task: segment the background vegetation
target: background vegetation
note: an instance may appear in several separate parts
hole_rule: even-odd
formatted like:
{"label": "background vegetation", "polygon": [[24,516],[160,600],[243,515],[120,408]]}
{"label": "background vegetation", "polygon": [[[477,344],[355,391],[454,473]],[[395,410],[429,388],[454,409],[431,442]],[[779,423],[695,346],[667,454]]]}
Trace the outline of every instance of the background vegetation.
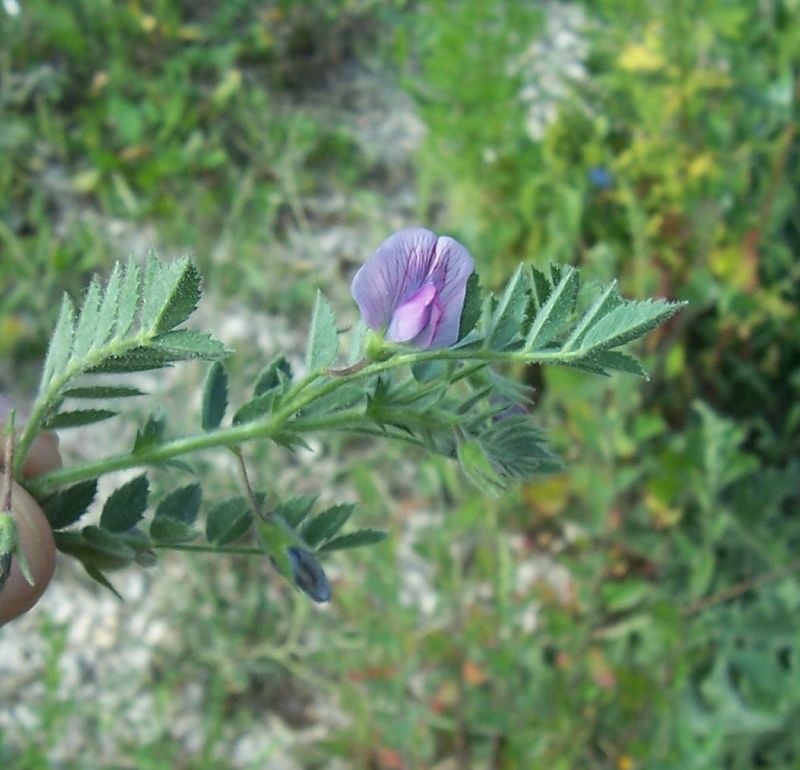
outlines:
{"label": "background vegetation", "polygon": [[[281,767],[268,751],[236,753],[243,736],[295,734],[292,768],[655,768],[788,768],[800,765],[800,313],[800,4],[795,0],[601,0],[576,4],[474,0],[236,0],[224,3],[4,0],[0,11],[0,388],[20,394],[33,384],[62,289],[79,293],[87,278],[130,251],[193,252],[208,279],[209,308],[223,322],[233,314],[285,314],[301,327],[318,283],[350,314],[347,286],[353,268],[397,225],[422,223],[459,238],[471,248],[489,284],[521,259],[578,263],[589,278],[619,277],[625,293],[688,299],[691,307],[648,341],[649,382],[619,377],[604,381],[567,370],[518,372],[537,388],[537,412],[569,468],[498,502],[477,497],[449,465],[352,443],[326,448],[315,482],[344,486],[359,503],[361,522],[393,527],[391,541],[334,566],[336,596],[330,611],[321,613],[275,587],[261,565],[239,561],[188,564],[163,613],[181,633],[152,649],[146,669],[127,664],[119,676],[156,695],[148,730],[127,731],[132,716],[106,712],[68,687],[69,629],[80,617],[38,608],[36,665],[44,683],[24,719],[9,706],[0,726],[0,760],[8,769]],[[409,155],[392,155],[371,107],[380,102],[384,120],[406,110],[424,129]],[[77,752],[63,737],[76,712],[112,738]],[[304,483],[296,459],[262,458],[287,487]],[[179,717],[191,685],[197,730],[186,738]],[[235,342],[260,357],[257,338]],[[99,675],[99,694],[115,685]]]}

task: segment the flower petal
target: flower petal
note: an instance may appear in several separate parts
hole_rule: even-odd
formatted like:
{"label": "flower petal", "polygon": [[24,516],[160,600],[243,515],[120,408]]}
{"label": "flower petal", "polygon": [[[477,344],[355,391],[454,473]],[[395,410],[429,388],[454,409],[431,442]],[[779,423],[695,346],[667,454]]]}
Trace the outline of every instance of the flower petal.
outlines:
{"label": "flower petal", "polygon": [[437,299],[443,315],[438,323],[428,347],[433,348],[448,347],[457,341],[461,317],[465,298],[467,281],[474,269],[474,261],[467,249],[452,238],[445,236],[439,238],[436,245],[434,261],[429,279],[433,282],[437,289]]}
{"label": "flower petal", "polygon": [[[474,267],[473,259],[464,246],[448,236],[438,237],[431,231],[421,228],[401,230],[385,240],[355,275],[352,285],[352,292],[367,325],[374,330],[388,329],[388,339],[398,342],[410,340],[420,348],[436,348],[449,346],[457,341],[467,282]],[[435,296],[426,304],[419,293],[428,284],[435,288]]]}
{"label": "flower petal", "polygon": [[411,228],[396,232],[385,240],[357,272],[353,280],[351,290],[366,324],[374,330],[382,330],[388,325],[396,308],[405,301],[425,283],[425,279],[434,256],[438,237],[431,231],[421,228]]}
{"label": "flower petal", "polygon": [[431,308],[437,294],[436,289],[432,283],[426,283],[394,311],[386,333],[386,339],[395,342],[406,342],[418,336],[428,325],[431,314]]}
{"label": "flower petal", "polygon": [[430,308],[430,312],[427,324],[417,336],[411,341],[413,345],[421,349],[426,349],[430,348],[440,326],[443,315],[443,310],[439,302],[438,296],[435,296]]}

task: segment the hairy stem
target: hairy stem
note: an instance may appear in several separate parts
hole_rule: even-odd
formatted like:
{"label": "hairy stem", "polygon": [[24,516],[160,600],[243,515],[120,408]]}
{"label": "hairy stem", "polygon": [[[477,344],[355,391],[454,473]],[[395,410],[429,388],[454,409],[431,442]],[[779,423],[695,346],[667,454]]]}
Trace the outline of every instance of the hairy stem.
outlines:
{"label": "hairy stem", "polygon": [[261,549],[249,547],[227,547],[209,546],[186,544],[162,544],[152,543],[147,547],[160,550],[171,550],[189,552],[216,554],[223,553],[237,555],[254,555],[263,556],[264,552]]}
{"label": "hairy stem", "polygon": [[[346,375],[324,380],[315,386],[315,382],[325,375],[321,372],[310,373],[287,393],[280,408],[266,419],[173,439],[135,453],[129,452],[53,471],[30,481],[27,488],[36,496],[41,497],[62,486],[97,477],[106,473],[132,468],[158,464],[186,454],[235,445],[256,439],[272,439],[291,426],[292,418],[314,401],[353,381],[369,378],[388,370],[420,362],[438,360],[485,362],[500,361],[513,361],[527,363],[542,363],[577,358],[581,355],[578,351],[565,355],[557,351],[526,352],[522,351],[496,352],[488,350],[461,350],[439,349],[396,354],[386,361],[372,363]],[[314,420],[314,428],[320,430],[342,427],[332,415],[331,417]],[[301,421],[297,428],[304,431],[311,427]]]}
{"label": "hairy stem", "polygon": [[122,356],[130,350],[148,343],[156,334],[155,330],[142,331],[134,337],[120,340],[114,339],[99,347],[93,349],[84,356],[71,362],[63,372],[49,381],[44,391],[36,400],[24,430],[17,444],[17,453],[14,470],[19,474],[34,440],[41,431],[50,410],[57,406],[63,398],[62,393],[71,380],[111,356]]}
{"label": "hairy stem", "polygon": [[253,517],[256,518],[261,515],[261,509],[250,481],[247,469],[241,450],[237,447],[230,447],[237,460],[241,482],[246,494]]}

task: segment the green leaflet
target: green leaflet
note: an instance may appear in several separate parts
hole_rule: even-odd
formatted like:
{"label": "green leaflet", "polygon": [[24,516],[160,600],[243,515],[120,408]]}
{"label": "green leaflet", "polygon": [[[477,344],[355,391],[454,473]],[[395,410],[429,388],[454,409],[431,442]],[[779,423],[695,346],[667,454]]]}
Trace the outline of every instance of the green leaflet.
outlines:
{"label": "green leaflet", "polygon": [[512,277],[509,281],[494,311],[489,329],[486,334],[486,341],[489,349],[499,351],[504,349],[519,336],[528,300],[529,294],[528,276],[524,265],[520,264]]}
{"label": "green leaflet", "polygon": [[616,291],[617,281],[612,281],[600,294],[592,305],[584,314],[574,328],[564,345],[562,350],[569,350],[574,347],[582,340],[586,333],[597,321],[623,302]]}
{"label": "green leaflet", "polygon": [[460,340],[473,330],[480,319],[481,311],[482,295],[479,276],[475,271],[468,278],[465,294],[465,298],[460,320],[458,338]]}
{"label": "green leaflet", "polygon": [[120,293],[122,285],[122,263],[116,262],[106,286],[104,295],[99,303],[95,325],[95,332],[91,343],[92,347],[99,347],[105,344],[116,332],[117,321],[120,305]]}
{"label": "green leaflet", "polygon": [[274,358],[258,375],[254,388],[253,395],[260,396],[286,382],[290,381],[292,376],[292,367],[282,352]]}
{"label": "green leaflet", "polygon": [[208,513],[206,525],[206,536],[209,542],[221,547],[230,543],[245,534],[251,526],[253,516],[246,498],[239,496],[226,499],[212,507]]}
{"label": "green leaflet", "polygon": [[188,524],[193,524],[197,517],[202,497],[202,491],[200,485],[196,483],[175,490],[164,497],[159,503],[156,509],[155,518],[170,518]]}
{"label": "green leaflet", "polygon": [[313,548],[335,535],[347,521],[355,508],[354,504],[339,504],[325,510],[306,522],[300,533],[304,541]]}
{"label": "green leaflet", "polygon": [[581,341],[581,349],[588,351],[594,349],[608,349],[618,347],[644,335],[655,328],[676,313],[684,303],[671,302],[663,299],[640,301],[626,301],[616,307],[601,318],[586,332]]}
{"label": "green leaflet", "polygon": [[76,523],[83,515],[94,500],[97,490],[97,479],[93,479],[81,482],[60,491],[48,498],[43,505],[43,509],[50,525],[55,530],[62,529]]}
{"label": "green leaflet", "polygon": [[291,498],[279,503],[273,511],[272,515],[278,518],[283,518],[289,526],[296,529],[304,520],[310,512],[318,496],[309,496],[305,495]]}
{"label": "green leaflet", "polygon": [[101,409],[90,409],[86,410],[78,410],[62,412],[55,415],[44,422],[42,426],[44,430],[50,430],[70,428],[86,425],[109,419],[117,415],[116,411]]}
{"label": "green leaflet", "polygon": [[162,270],[162,277],[168,289],[154,322],[154,329],[159,332],[167,332],[187,320],[196,309],[202,294],[202,285],[199,273],[193,262],[187,257],[182,257],[174,262],[168,263]]}
{"label": "green leaflet", "polygon": [[226,410],[228,401],[228,378],[223,365],[218,361],[211,365],[204,387],[201,411],[201,424],[204,431],[213,430],[220,426]]}
{"label": "green leaflet", "polygon": [[120,487],[111,494],[104,505],[100,520],[100,527],[104,530],[116,533],[126,532],[134,527],[142,518],[148,502],[149,485],[146,475],[142,474]]}
{"label": "green leaflet", "polygon": [[193,526],[197,516],[202,497],[202,491],[199,484],[193,484],[175,490],[164,497],[159,503],[149,529],[150,536],[154,542],[164,545],[170,545],[186,543],[198,537],[199,533]]}
{"label": "green leaflet", "polygon": [[490,462],[480,444],[477,440],[460,441],[457,446],[458,460],[467,478],[479,489],[493,496],[497,495],[504,487],[503,479]]}
{"label": "green leaflet", "polygon": [[45,391],[53,377],[60,375],[65,369],[71,353],[74,336],[75,308],[69,296],[64,294],[55,329],[51,338],[44,366],[40,388],[40,394]]}
{"label": "green leaflet", "polygon": [[319,549],[321,553],[371,545],[383,541],[388,535],[388,531],[369,528],[354,531],[334,538],[330,540],[323,546]]}
{"label": "green leaflet", "polygon": [[166,419],[161,413],[154,413],[149,416],[144,426],[139,429],[136,436],[132,450],[134,454],[144,451],[160,443],[163,439],[166,427]]}
{"label": "green leaflet", "polygon": [[153,518],[149,528],[149,533],[154,543],[161,545],[176,545],[186,543],[196,539],[200,533],[190,525],[168,516]]}
{"label": "green leaflet", "polygon": [[83,358],[94,346],[94,341],[100,330],[98,323],[100,316],[100,304],[102,299],[100,286],[96,276],[91,282],[85,297],[80,314],[77,321],[71,354],[72,358]]}
{"label": "green leaflet", "polygon": [[187,319],[195,310],[201,296],[201,279],[196,267],[189,258],[185,256],[173,261],[164,263],[160,262],[154,252],[150,252],[146,265],[142,300],[141,319],[141,328],[151,330],[157,334],[171,330]]}
{"label": "green leaflet", "polygon": [[331,366],[335,361],[338,348],[338,338],[334,315],[330,305],[322,293],[318,291],[316,297],[309,334],[306,364],[309,372],[316,372]]}
{"label": "green leaflet", "polygon": [[254,398],[242,405],[233,415],[232,422],[235,425],[253,421],[258,419],[271,412],[277,396],[275,390],[270,390]]}
{"label": "green leaflet", "polygon": [[186,360],[196,358],[207,360],[217,360],[226,356],[227,352],[223,344],[209,334],[193,330],[177,330],[167,332],[154,337],[150,342],[160,351],[164,351],[171,361]]}
{"label": "green leaflet", "polygon": [[65,398],[86,399],[103,399],[118,398],[145,395],[144,392],[135,387],[119,386],[98,385],[92,386],[77,387],[64,390],[62,394]]}
{"label": "green leaflet", "polygon": [[550,343],[560,334],[573,312],[579,286],[579,272],[572,268],[564,268],[562,277],[549,294],[548,298],[541,306],[535,316],[526,337],[525,344],[525,350],[532,351],[542,348]]}
{"label": "green leaflet", "polygon": [[135,319],[140,300],[140,268],[131,255],[127,263],[124,276],[121,280],[118,305],[113,339],[118,340],[124,339],[130,331]]}
{"label": "green leaflet", "polygon": [[57,393],[63,393],[69,380],[83,373],[114,373],[159,368],[173,362],[192,358],[219,359],[228,354],[223,345],[209,335],[189,330],[175,330],[195,310],[201,294],[201,280],[196,267],[188,257],[161,263],[152,252],[148,258],[143,281],[140,269],[133,259],[129,259],[124,269],[120,263],[115,265],[105,287],[94,277],[78,312],[68,296],[64,297],[43,370],[39,395],[53,401]]}

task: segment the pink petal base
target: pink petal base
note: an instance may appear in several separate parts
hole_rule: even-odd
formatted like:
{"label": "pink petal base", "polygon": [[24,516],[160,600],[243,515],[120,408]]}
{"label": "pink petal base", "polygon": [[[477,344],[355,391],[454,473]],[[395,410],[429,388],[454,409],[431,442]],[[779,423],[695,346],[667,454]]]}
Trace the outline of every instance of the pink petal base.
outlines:
{"label": "pink petal base", "polygon": [[[395,342],[407,342],[419,336],[429,325],[434,307],[439,307],[436,302],[437,292],[435,286],[431,283],[426,283],[415,292],[403,303],[395,309],[386,333],[386,339]],[[437,315],[441,316],[440,308]]]}

